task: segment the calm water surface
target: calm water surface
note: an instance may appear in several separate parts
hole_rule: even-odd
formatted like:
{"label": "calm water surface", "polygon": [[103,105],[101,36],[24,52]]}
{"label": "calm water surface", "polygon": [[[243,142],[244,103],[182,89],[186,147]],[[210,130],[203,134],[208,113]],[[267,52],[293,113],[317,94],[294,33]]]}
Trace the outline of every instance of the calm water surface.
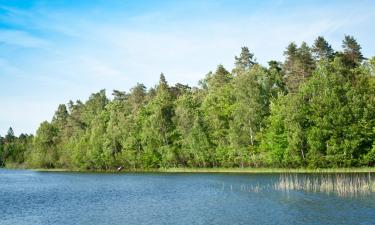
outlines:
{"label": "calm water surface", "polygon": [[0,225],[49,224],[86,224],[90,225],[101,224],[105,225],[116,224],[224,224],[375,224],[375,196],[340,197],[321,193],[309,193],[301,191],[278,191],[271,187],[279,180],[279,174],[180,174],[144,173],[116,174],[85,173],[37,172],[22,170],[8,170],[0,169]]}

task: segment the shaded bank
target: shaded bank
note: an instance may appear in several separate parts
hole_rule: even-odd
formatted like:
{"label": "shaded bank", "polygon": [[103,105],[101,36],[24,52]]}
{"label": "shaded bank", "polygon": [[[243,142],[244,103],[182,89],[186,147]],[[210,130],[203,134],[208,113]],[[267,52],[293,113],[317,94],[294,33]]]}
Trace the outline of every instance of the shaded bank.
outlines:
{"label": "shaded bank", "polygon": [[251,174],[273,173],[308,173],[312,174],[317,173],[327,174],[332,173],[375,173],[375,167],[363,167],[361,168],[338,168],[316,169],[311,169],[301,168],[297,169],[277,168],[170,168],[148,169],[136,169],[128,170],[130,169],[125,169],[121,171],[113,170],[93,170],[71,169],[62,169],[64,168],[48,169],[44,168],[32,169],[33,171],[44,172],[91,172],[114,173],[122,173],[137,172],[144,173],[142,172],[174,173],[247,173]]}

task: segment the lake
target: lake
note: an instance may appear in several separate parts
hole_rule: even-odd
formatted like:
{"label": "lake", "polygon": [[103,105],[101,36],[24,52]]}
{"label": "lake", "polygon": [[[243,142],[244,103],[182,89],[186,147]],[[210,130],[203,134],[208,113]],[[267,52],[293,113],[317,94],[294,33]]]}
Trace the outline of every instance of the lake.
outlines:
{"label": "lake", "polygon": [[375,224],[375,195],[341,196],[318,192],[308,192],[300,190],[283,191],[273,188],[279,180],[279,174],[228,174],[176,173],[120,173],[116,174],[100,173],[37,172],[25,170],[14,170],[0,169],[0,225],[46,224],[86,224],[90,225],[101,224],[107,225],[112,224],[235,224]]}

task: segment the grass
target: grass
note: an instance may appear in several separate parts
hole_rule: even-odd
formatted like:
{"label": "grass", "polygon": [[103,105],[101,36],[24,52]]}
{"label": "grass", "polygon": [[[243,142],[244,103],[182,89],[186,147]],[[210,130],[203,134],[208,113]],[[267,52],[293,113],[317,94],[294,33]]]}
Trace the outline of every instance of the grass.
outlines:
{"label": "grass", "polygon": [[51,169],[41,168],[37,169],[33,169],[34,171],[45,172],[101,172],[116,173],[137,172],[152,172],[175,173],[252,173],[256,174],[269,173],[364,173],[375,172],[375,167],[364,167],[362,168],[340,168],[318,169],[314,169],[298,168],[294,169],[280,168],[169,168],[147,169],[133,169],[129,170],[125,169],[120,172],[118,172],[115,170],[91,170],[69,169],[57,168]]}

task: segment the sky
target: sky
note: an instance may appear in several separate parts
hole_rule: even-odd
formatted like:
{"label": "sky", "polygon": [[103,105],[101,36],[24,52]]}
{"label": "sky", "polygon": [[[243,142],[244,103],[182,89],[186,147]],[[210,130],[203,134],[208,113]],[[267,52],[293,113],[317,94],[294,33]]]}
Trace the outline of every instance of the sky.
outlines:
{"label": "sky", "polygon": [[113,89],[126,91],[140,82],[152,88],[157,82],[162,71],[171,85],[178,82],[194,86],[210,71],[215,69],[218,64],[223,64],[229,71],[233,68],[234,56],[239,54],[241,46],[247,46],[255,54],[256,60],[265,66],[269,60],[283,60],[283,51],[292,40],[299,44],[304,41],[311,45],[317,36],[324,36],[336,50],[340,50],[344,35],[353,35],[361,45],[365,56],[370,57],[375,55],[375,31],[374,27],[375,15],[375,2],[370,0],[336,1],[289,1],[277,0],[271,1],[205,0],[160,0],[142,0],[138,1],[122,0],[0,0],[0,135],[4,136],[10,126],[17,133],[34,133],[42,121],[51,119],[59,104],[78,99],[86,101],[91,94],[105,88],[110,98]]}

